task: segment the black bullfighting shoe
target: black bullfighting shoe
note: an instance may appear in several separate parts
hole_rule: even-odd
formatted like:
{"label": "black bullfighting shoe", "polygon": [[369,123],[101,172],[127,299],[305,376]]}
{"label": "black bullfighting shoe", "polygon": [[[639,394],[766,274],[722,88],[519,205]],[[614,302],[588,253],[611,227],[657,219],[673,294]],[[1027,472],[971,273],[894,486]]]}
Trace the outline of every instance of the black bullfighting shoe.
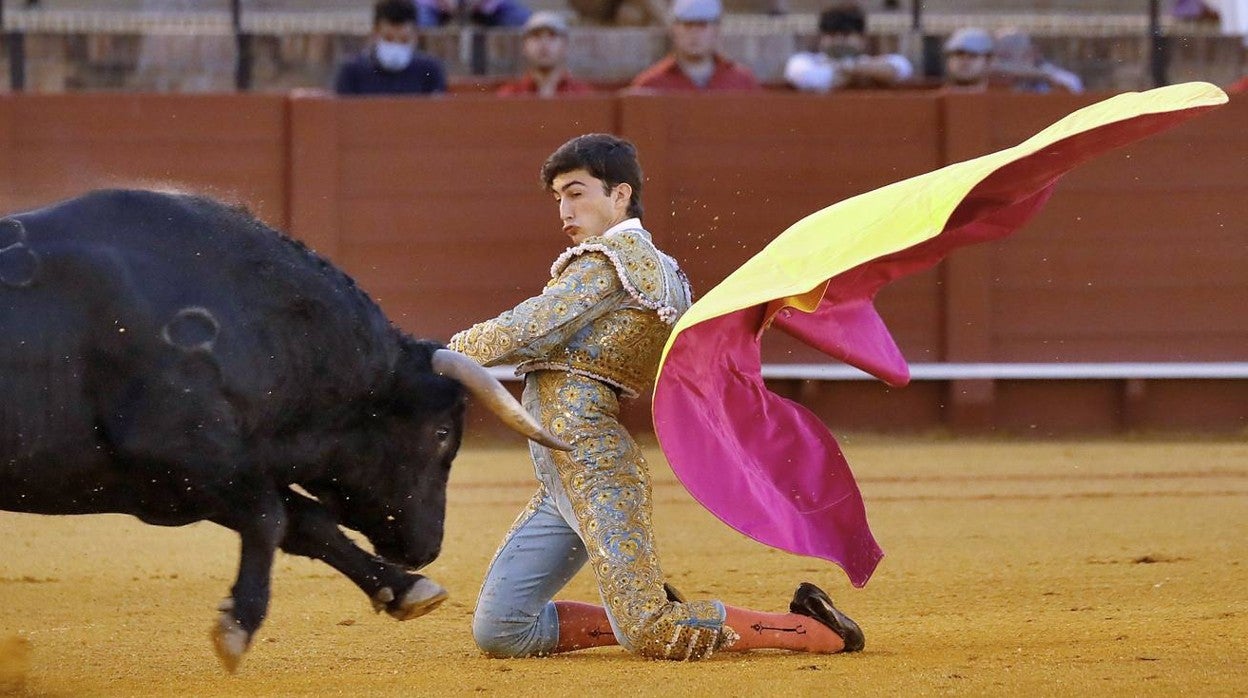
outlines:
{"label": "black bullfighting shoe", "polygon": [[677,589],[669,583],[665,582],[663,586],[667,600],[671,602],[682,603],[686,603],[687,601],[686,597]]}
{"label": "black bullfighting shoe", "polygon": [[835,632],[845,642],[844,652],[859,652],[865,647],[865,640],[862,630],[855,622],[835,607],[830,598],[823,590],[811,583],[804,582],[799,585],[790,604],[790,612],[815,619]]}

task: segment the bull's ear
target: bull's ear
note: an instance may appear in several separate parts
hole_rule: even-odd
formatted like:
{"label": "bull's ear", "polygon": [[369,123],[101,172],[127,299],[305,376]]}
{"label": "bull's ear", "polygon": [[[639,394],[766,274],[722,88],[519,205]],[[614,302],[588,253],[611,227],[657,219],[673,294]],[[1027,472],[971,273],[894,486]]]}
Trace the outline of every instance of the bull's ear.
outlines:
{"label": "bull's ear", "polygon": [[396,366],[394,373],[390,394],[384,399],[390,413],[401,416],[450,410],[464,404],[466,393],[462,385],[454,379],[439,375],[424,365],[418,356],[405,355]]}
{"label": "bull's ear", "polygon": [[404,336],[400,344],[400,363],[406,364],[417,372],[426,374],[435,372],[432,366],[432,358],[435,352],[446,348],[444,344],[432,340],[420,339]]}

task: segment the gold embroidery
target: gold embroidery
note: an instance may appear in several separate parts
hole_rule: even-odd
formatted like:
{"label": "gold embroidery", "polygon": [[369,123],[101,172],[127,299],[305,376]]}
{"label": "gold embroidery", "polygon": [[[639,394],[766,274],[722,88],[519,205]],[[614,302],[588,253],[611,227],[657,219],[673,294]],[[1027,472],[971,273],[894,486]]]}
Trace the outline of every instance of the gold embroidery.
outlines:
{"label": "gold embroidery", "polygon": [[[688,286],[674,261],[655,248],[646,232],[639,230],[592,238],[562,254],[552,267],[552,278],[541,294],[507,312],[453,336],[448,346],[486,364],[517,363],[517,373],[529,373],[524,404],[549,430],[575,447],[569,454],[535,446],[530,449],[539,472],[556,475],[570,502],[603,598],[628,647],[643,657],[698,660],[731,643],[736,635],[723,624],[723,608],[714,601],[675,603],[667,600],[651,527],[651,488],[647,464],[635,442],[618,421],[618,391],[632,398],[650,386],[672,324],[690,305]],[[532,514],[532,508],[521,514],[520,522]]]}
{"label": "gold embroidery", "polygon": [[657,370],[659,358],[671,329],[667,318],[651,307],[638,307],[636,294],[621,285],[622,275],[641,285],[647,298],[660,298],[649,286],[680,284],[680,294],[653,301],[653,305],[662,305],[677,316],[688,307],[687,291],[674,264],[665,267],[652,245],[636,236],[617,235],[593,240],[621,241],[613,256],[627,267],[662,267],[662,273],[638,275],[620,272],[611,257],[587,250],[558,266],[559,272],[542,293],[494,319],[477,324],[451,338],[448,346],[488,365],[516,362],[519,375],[536,370],[559,370],[579,373],[618,387],[625,397],[636,397],[650,387]]}
{"label": "gold embroidery", "polygon": [[731,631],[723,625],[721,608],[713,601],[669,602],[662,587],[664,580],[652,534],[651,484],[647,464],[638,446],[618,421],[618,398],[612,389],[596,380],[563,371],[542,371],[528,378],[537,382],[538,418],[560,437],[574,445],[571,454],[535,447],[539,465],[553,466],[573,508],[602,597],[632,650],[645,657],[684,660],[705,658],[732,641]]}

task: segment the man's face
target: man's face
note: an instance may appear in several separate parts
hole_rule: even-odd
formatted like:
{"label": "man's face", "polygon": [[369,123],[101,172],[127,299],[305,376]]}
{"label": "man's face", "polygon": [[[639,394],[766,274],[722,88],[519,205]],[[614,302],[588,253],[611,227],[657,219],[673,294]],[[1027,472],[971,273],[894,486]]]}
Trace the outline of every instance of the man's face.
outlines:
{"label": "man's face", "polygon": [[948,80],[957,85],[973,85],[986,80],[990,56],[986,54],[982,54],[963,51],[953,51],[945,53],[945,70]]}
{"label": "man's face", "polygon": [[550,186],[559,207],[559,213],[563,232],[570,237],[574,244],[579,244],[588,238],[599,235],[626,218],[627,205],[632,192],[628,184],[620,184],[606,191],[604,182],[592,176],[583,168],[554,176]]}
{"label": "man's face", "polygon": [[844,58],[860,55],[866,51],[866,35],[849,32],[821,33],[819,40],[819,47],[822,52],[833,58]]}
{"label": "man's face", "polygon": [[373,38],[374,42],[384,41],[393,43],[410,44],[415,45],[417,34],[415,24],[411,22],[405,23],[391,23],[384,20],[380,20],[374,24]]}
{"label": "man's face", "polygon": [[546,29],[538,29],[525,36],[522,45],[522,52],[530,67],[546,71],[562,67],[565,60],[567,44],[566,37],[556,32]]}
{"label": "man's face", "polygon": [[713,56],[717,48],[719,25],[718,21],[677,21],[672,24],[671,29],[674,51],[678,58],[688,61],[698,61],[707,59]]}

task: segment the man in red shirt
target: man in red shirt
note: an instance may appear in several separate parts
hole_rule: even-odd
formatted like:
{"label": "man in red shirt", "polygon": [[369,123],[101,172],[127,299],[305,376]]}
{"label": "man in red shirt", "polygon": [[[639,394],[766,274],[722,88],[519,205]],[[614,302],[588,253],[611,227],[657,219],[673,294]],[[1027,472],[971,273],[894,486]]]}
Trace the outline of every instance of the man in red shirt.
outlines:
{"label": "man in red shirt", "polygon": [[499,87],[497,95],[504,96],[531,95],[549,97],[572,94],[586,94],[594,91],[591,86],[569,76],[566,65],[566,58],[568,39],[568,26],[563,17],[555,12],[537,12],[532,15],[524,26],[522,50],[527,66],[526,74]]}
{"label": "man in red shirt", "polygon": [[673,48],[670,54],[635,77],[630,87],[666,91],[697,90],[758,90],[760,85],[750,69],[718,54],[719,26],[722,10],[720,0],[676,0],[672,9],[672,21],[670,29]]}

